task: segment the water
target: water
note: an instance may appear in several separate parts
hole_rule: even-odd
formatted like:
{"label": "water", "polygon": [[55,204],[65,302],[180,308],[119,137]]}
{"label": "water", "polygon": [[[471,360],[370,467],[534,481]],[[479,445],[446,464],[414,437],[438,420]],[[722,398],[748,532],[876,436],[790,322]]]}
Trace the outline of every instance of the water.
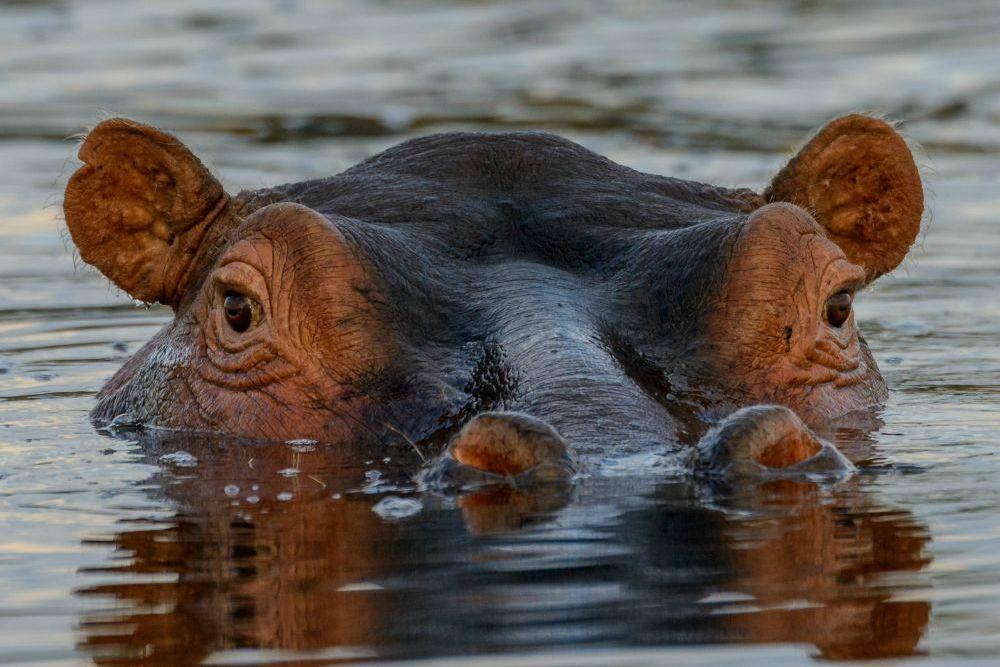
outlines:
{"label": "water", "polygon": [[[1000,12],[993,2],[638,2],[311,2],[287,0],[218,3],[7,0],[0,10],[0,663],[253,664],[477,655],[483,664],[618,664],[736,664],[755,658],[777,664],[892,655],[991,661],[1000,651],[1000,297],[1000,226]],[[458,499],[398,489],[408,454],[337,451],[306,443],[260,447],[186,437],[150,442],[126,432],[113,439],[95,432],[85,417],[100,384],[167,320],[168,312],[137,308],[94,272],[75,265],[57,222],[62,185],[74,168],[71,136],[113,111],[175,130],[234,190],[331,174],[411,135],[457,128],[543,128],[557,131],[634,168],[729,185],[762,185],[809,129],[837,113],[877,108],[904,120],[906,134],[920,144],[933,214],[919,247],[901,269],[861,296],[859,318],[893,392],[874,434],[840,433],[840,445],[870,468],[839,486],[783,485],[727,493],[645,475],[642,460],[583,481],[566,495],[497,491]]]}

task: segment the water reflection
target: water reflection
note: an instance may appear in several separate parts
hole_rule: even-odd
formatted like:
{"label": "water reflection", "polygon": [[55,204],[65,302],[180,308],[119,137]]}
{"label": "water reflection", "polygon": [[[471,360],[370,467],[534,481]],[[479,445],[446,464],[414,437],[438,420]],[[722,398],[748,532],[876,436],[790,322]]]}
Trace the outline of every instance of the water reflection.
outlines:
{"label": "water reflection", "polygon": [[[772,483],[754,488],[712,488],[683,481],[589,479],[571,490],[492,489],[460,498],[410,494],[405,485],[413,464],[402,449],[373,460],[370,454],[302,445],[259,445],[180,436],[140,444],[148,462],[160,461],[166,468],[152,479],[147,492],[177,508],[173,518],[122,527],[110,540],[118,556],[107,566],[87,570],[82,594],[104,607],[80,618],[81,648],[99,663],[188,664],[234,649],[278,649],[320,653],[327,658],[427,656],[546,648],[756,642],[802,642],[814,645],[818,656],[836,659],[909,655],[915,653],[931,614],[929,601],[894,601],[894,594],[923,583],[928,532],[908,511],[887,506],[858,478],[831,490],[808,483]],[[396,515],[377,504],[387,494],[411,498],[407,512]]]}
{"label": "water reflection", "polygon": [[920,580],[901,576],[922,571],[931,561],[923,552],[930,535],[907,511],[882,505],[876,496],[856,487],[839,491],[826,501],[816,485],[775,481],[760,490],[750,504],[756,512],[728,522],[721,529],[733,571],[733,589],[751,596],[753,601],[732,606],[727,630],[749,642],[807,642],[816,646],[821,656],[832,660],[913,655],[930,617],[931,604],[925,600],[893,601],[894,593]]}

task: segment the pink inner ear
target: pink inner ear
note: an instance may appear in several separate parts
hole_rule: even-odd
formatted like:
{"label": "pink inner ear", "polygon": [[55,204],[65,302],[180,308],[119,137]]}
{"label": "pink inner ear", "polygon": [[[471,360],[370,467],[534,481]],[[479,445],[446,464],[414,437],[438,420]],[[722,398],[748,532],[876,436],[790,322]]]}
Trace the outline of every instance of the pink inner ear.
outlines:
{"label": "pink inner ear", "polygon": [[850,260],[864,268],[868,282],[892,270],[903,260],[919,233],[924,204],[922,186],[918,170],[906,142],[884,121],[860,115],[841,117],[830,123],[800,151],[775,178],[763,196],[770,202],[786,201],[798,204],[810,210],[825,229],[829,237],[840,246]]}

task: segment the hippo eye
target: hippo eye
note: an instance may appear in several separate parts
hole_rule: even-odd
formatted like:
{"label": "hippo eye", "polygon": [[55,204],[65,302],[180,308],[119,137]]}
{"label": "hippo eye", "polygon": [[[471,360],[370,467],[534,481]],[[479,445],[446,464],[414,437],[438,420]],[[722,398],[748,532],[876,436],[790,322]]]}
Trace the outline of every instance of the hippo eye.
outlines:
{"label": "hippo eye", "polygon": [[234,291],[227,291],[225,294],[223,308],[226,321],[235,332],[242,333],[248,330],[258,319],[259,306],[253,299]]}
{"label": "hippo eye", "polygon": [[848,292],[840,292],[827,299],[825,306],[825,319],[833,327],[838,328],[842,326],[850,316],[852,303],[852,295]]}

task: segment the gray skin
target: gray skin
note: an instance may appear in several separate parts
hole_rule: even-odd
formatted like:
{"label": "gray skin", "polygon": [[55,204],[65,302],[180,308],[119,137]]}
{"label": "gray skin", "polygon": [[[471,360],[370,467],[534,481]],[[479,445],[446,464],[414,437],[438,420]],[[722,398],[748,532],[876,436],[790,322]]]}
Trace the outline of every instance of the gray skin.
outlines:
{"label": "gray skin", "polygon": [[[416,440],[429,436],[411,420],[497,409],[527,413],[553,426],[581,456],[604,453],[611,441],[620,455],[679,442],[679,423],[656,396],[670,393],[669,375],[691,359],[685,350],[697,335],[698,310],[723,278],[728,250],[750,211],[743,193],[631,171],[560,137],[529,132],[501,135],[453,134],[426,137],[405,143],[331,179],[281,187],[248,197],[249,209],[274,201],[300,203],[332,220],[376,274],[388,319],[406,342],[407,357],[382,368],[378,382],[402,391],[403,396],[383,395],[374,408]],[[405,405],[417,395],[446,392],[446,404]]]}
{"label": "gray skin", "polygon": [[[442,480],[441,470],[517,476],[548,462],[571,475],[576,463],[647,452],[662,454],[708,474],[757,469],[728,463],[767,449],[760,441],[809,440],[811,427],[854,410],[872,410],[886,397],[886,388],[862,336],[822,322],[824,301],[836,292],[819,280],[830,263],[846,266],[843,289],[854,292],[886,269],[870,267],[856,250],[846,259],[829,230],[803,209],[747,190],[728,189],[633,171],[557,136],[537,133],[483,134],[463,133],[430,136],[406,142],[333,177],[220,198],[210,228],[168,299],[176,317],[102,389],[92,416],[101,424],[116,420],[193,431],[224,432],[255,439],[311,438],[369,443],[373,448],[404,439],[426,452],[451,444],[424,479]],[[246,239],[261,239],[283,249],[282,266],[297,279],[267,287],[312,346],[287,363],[296,370],[257,393],[250,371],[229,386],[203,370],[213,364],[207,324],[217,310],[215,277],[233,248]],[[816,380],[783,380],[798,371],[777,357],[818,329],[854,356],[847,371]],[[80,173],[67,191],[67,222],[85,259],[89,259],[80,174],[98,162],[102,144],[95,137]],[[532,464],[505,471],[460,450],[481,451],[495,440]],[[851,465],[824,442],[814,462],[788,469],[847,471]],[[782,403],[734,415],[706,436],[700,456],[688,454],[708,427],[744,405]],[[126,282],[103,253],[92,261],[120,285]],[[313,244],[326,233],[338,249],[333,260]],[[334,291],[331,262],[354,271]],[[774,304],[762,304],[757,289],[775,283]],[[813,243],[803,251],[787,239]]]}

